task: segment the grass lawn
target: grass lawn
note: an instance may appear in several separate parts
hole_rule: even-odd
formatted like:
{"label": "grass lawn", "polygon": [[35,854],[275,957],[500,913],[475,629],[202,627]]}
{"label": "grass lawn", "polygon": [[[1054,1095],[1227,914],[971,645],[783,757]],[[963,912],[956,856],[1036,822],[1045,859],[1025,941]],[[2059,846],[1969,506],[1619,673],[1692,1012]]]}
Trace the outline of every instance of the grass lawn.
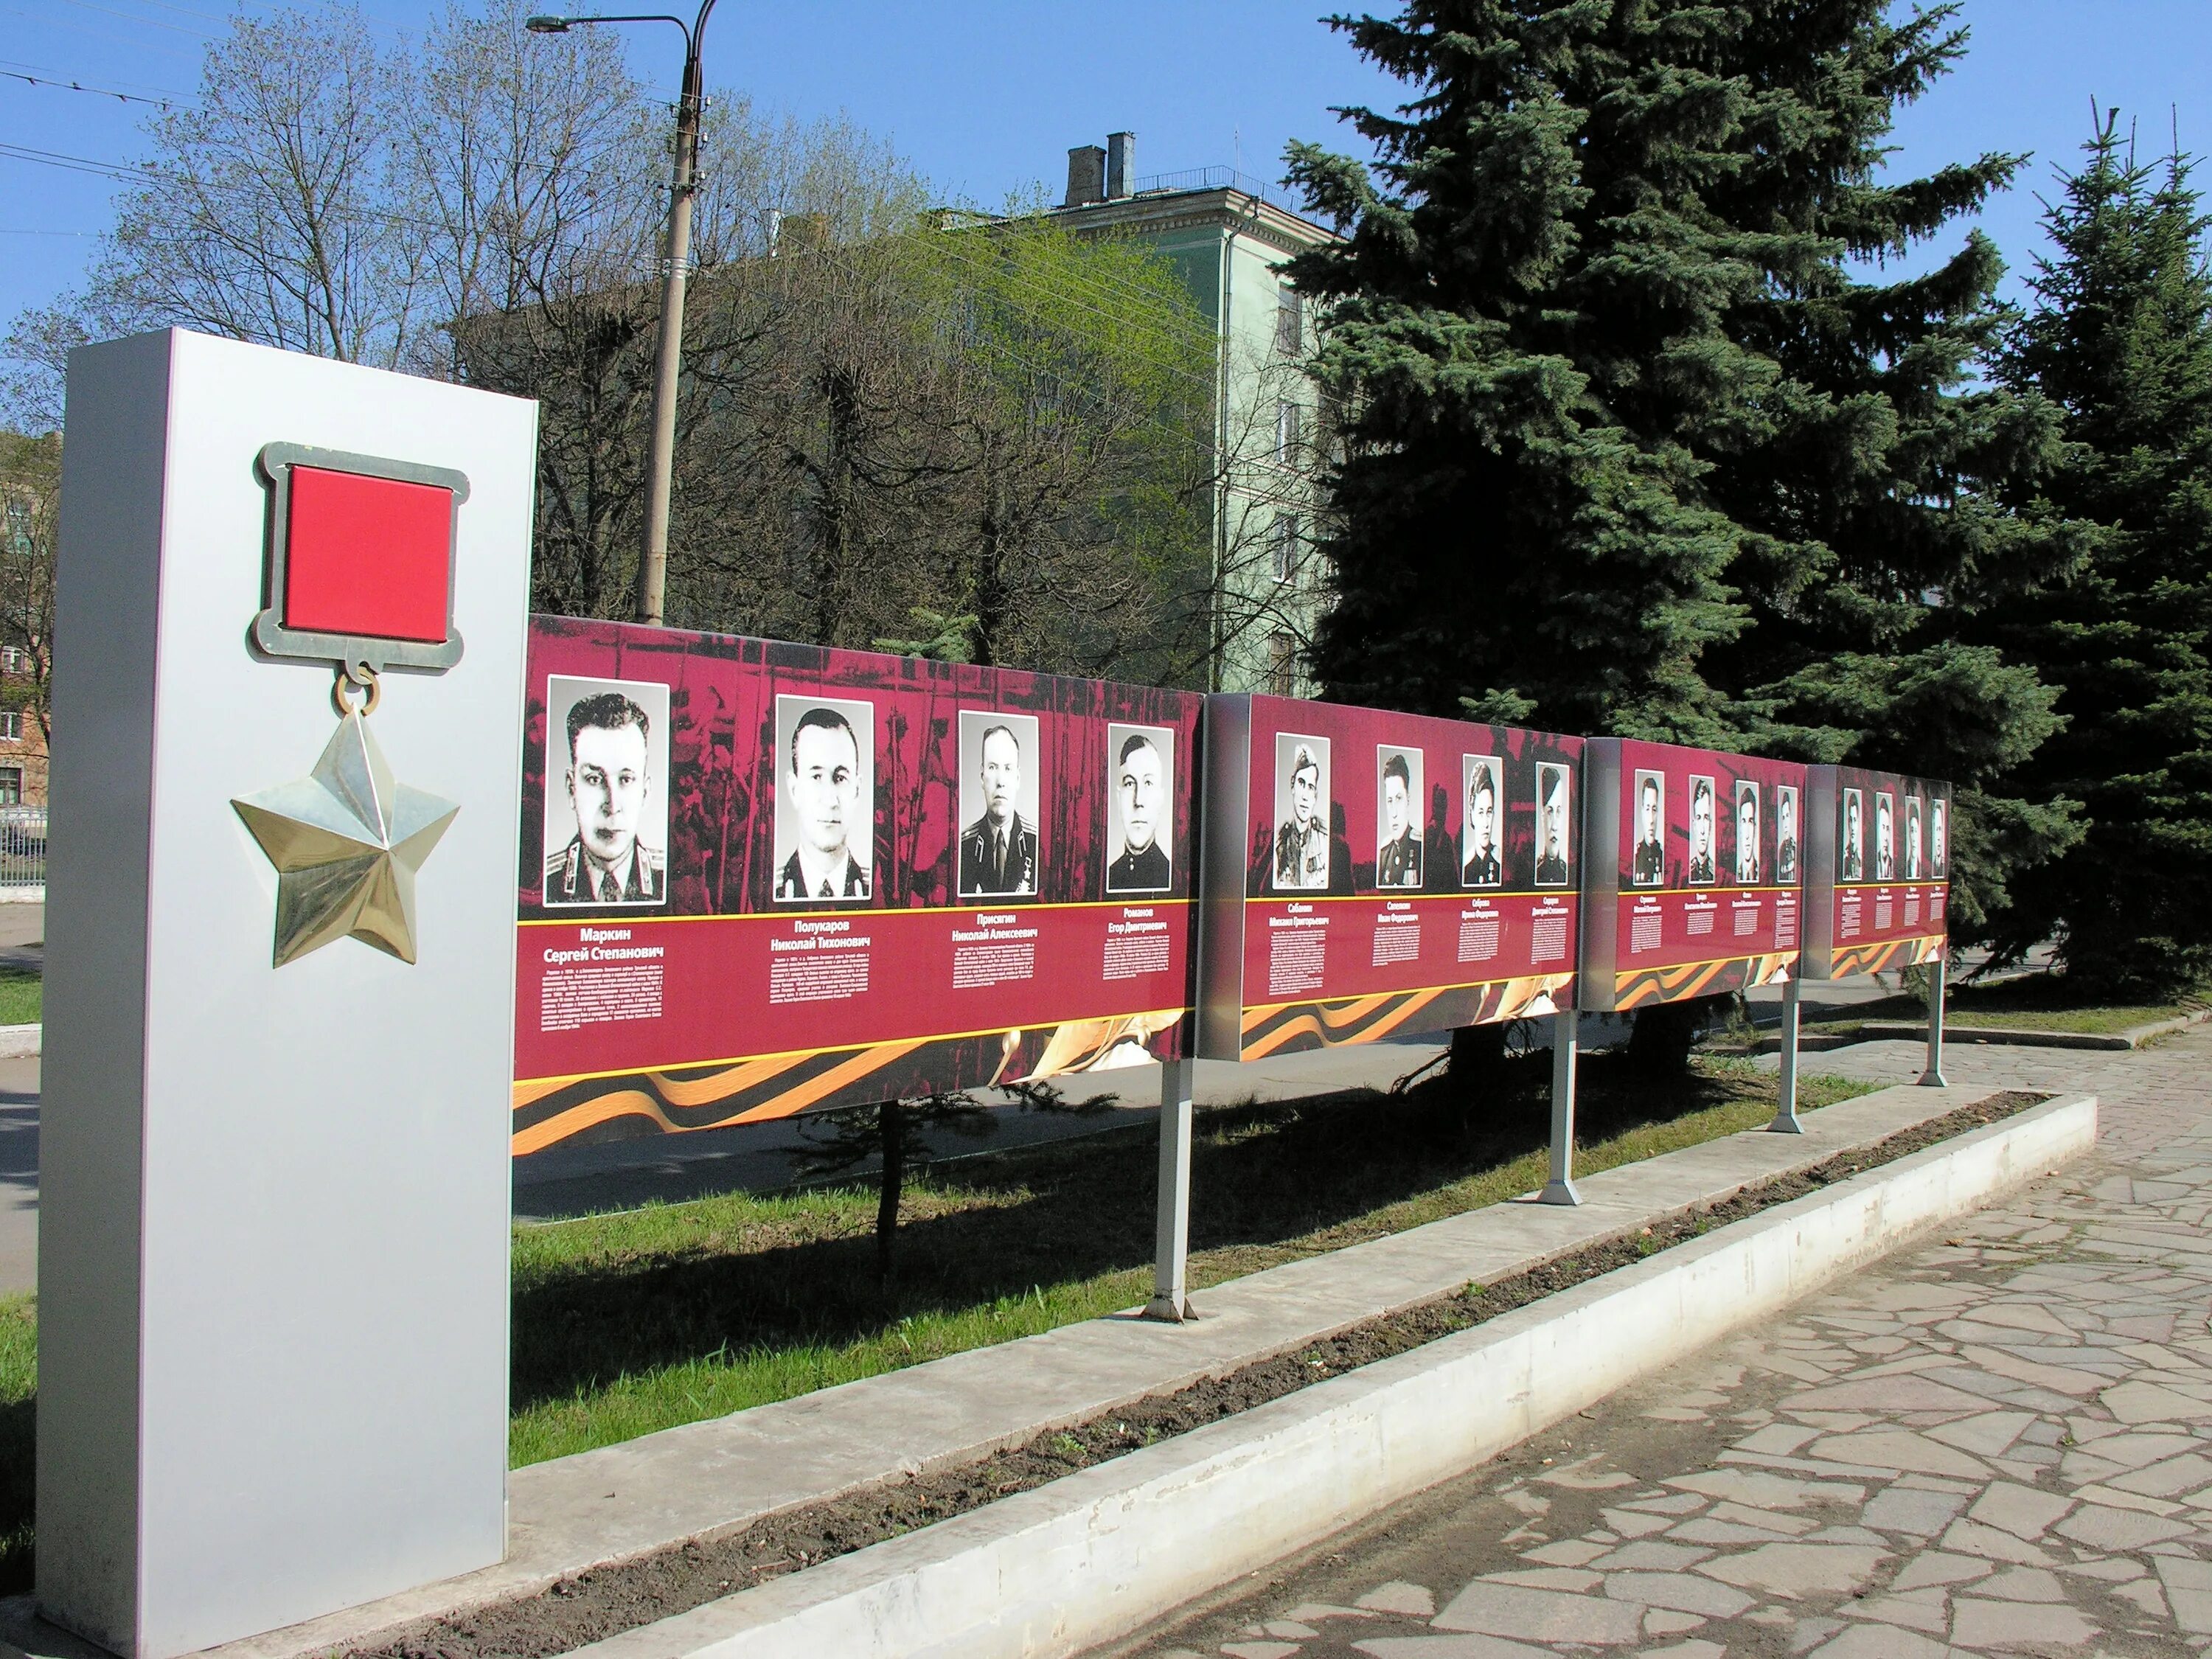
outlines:
{"label": "grass lawn", "polygon": [[41,1020],[42,993],[42,976],[36,969],[7,967],[0,969],[0,1025],[39,1024]]}
{"label": "grass lawn", "polygon": [[[1149,1293],[1157,1135],[1147,1127],[923,1170],[907,1187],[896,1287],[880,1288],[872,1268],[873,1191],[852,1187],[763,1198],[732,1195],[517,1230],[514,1253],[512,1462],[526,1465],[1140,1304]],[[1194,1134],[1192,1280],[1196,1288],[1502,1200],[1543,1184],[1547,1134],[1548,1054],[1511,1063],[1502,1091],[1469,1108],[1441,1080],[1397,1098],[1371,1095],[1201,1111]],[[1700,1057],[1689,1079],[1658,1091],[1634,1078],[1620,1057],[1599,1054],[1582,1063],[1577,1171],[1592,1172],[1763,1124],[1773,1113],[1775,1081],[1745,1062]],[[1874,1085],[1808,1078],[1802,1087],[1808,1108],[1866,1091]]]}
{"label": "grass lawn", "polygon": [[[886,1291],[874,1277],[873,1189],[850,1186],[762,1197],[732,1194],[514,1231],[511,1461],[524,1465],[1091,1318],[1141,1303],[1149,1293],[1158,1132],[1142,1127],[918,1170],[906,1186],[896,1286]],[[1200,1111],[1194,1137],[1192,1280],[1196,1288],[1486,1205],[1539,1187],[1546,1177],[1549,1054],[1509,1061],[1498,1087],[1472,1102],[1438,1079],[1395,1097],[1369,1093]],[[1775,1081],[1747,1061],[1699,1056],[1684,1080],[1656,1086],[1634,1076],[1621,1055],[1595,1054],[1581,1061],[1577,1173],[1591,1173],[1764,1124],[1774,1111]],[[28,1297],[0,1302],[0,1595],[30,1587],[35,1314]],[[1875,1085],[1808,1076],[1800,1099],[1809,1110]]]}
{"label": "grass lawn", "polygon": [[[2118,1004],[2071,990],[2063,975],[2039,974],[1988,984],[1947,987],[1947,1021],[1955,1024],[2097,1034],[2113,1033],[2179,1016],[2203,1005],[2195,1003]],[[1870,1020],[1925,1021],[1926,1006],[1923,996],[1899,996],[1859,1006],[1807,1028],[1833,1032]]]}

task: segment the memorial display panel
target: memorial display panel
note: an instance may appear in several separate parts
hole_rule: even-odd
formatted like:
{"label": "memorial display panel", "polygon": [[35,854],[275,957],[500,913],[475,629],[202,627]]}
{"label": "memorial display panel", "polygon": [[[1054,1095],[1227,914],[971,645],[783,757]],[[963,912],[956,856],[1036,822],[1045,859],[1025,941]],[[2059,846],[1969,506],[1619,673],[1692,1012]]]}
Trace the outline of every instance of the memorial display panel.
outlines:
{"label": "memorial display panel", "polygon": [[1202,1054],[1238,1060],[1552,1012],[1572,996],[1577,927],[1581,739],[1543,732],[1257,695],[1220,695],[1208,700]]}
{"label": "memorial display panel", "polygon": [[566,1141],[705,1128],[940,1091],[1102,1071],[1183,1054],[1191,994],[1193,772],[1202,697],[1194,694],[713,635],[540,616],[531,623],[520,901],[514,1147],[518,1155]]}
{"label": "memorial display panel", "polygon": [[1808,977],[1836,979],[1929,962],[1943,957],[1948,931],[1952,793],[1948,782],[1854,768],[1812,768],[1815,820],[1820,834],[1808,891]]}
{"label": "memorial display panel", "polygon": [[1802,764],[1631,739],[1593,739],[1589,744],[1591,866],[1583,957],[1583,1008],[1611,1012],[1733,991],[1778,981],[1798,963],[1802,948],[1807,769]]}

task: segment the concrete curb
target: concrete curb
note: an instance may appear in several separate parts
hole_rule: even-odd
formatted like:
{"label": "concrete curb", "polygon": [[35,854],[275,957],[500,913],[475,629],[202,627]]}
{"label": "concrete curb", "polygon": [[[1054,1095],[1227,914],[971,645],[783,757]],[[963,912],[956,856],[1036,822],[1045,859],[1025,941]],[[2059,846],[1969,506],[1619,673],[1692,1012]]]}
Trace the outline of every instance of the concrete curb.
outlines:
{"label": "concrete curb", "polygon": [[2099,1114],[2094,1096],[2050,1103],[1759,1215],[1451,1337],[1030,1492],[578,1650],[599,1659],[815,1659],[815,1656],[1046,1659],[1123,1637],[1159,1614],[1454,1475],[1688,1353],[1779,1311],[1831,1280],[2094,1146]]}
{"label": "concrete curb", "polygon": [[34,1057],[41,1054],[42,1024],[0,1025],[0,1059]]}
{"label": "concrete curb", "polygon": [[[2185,1030],[2212,1019],[2212,1008],[2107,1033],[2087,1033],[2020,1028],[1945,1024],[1946,1042],[2001,1046],[2023,1046],[2105,1051],[2132,1050],[2150,1039]],[[1801,1052],[1820,1052],[1874,1041],[1927,1041],[1927,1025],[1908,1022],[1867,1021],[1846,1034],[1808,1029],[1800,1034]],[[1763,1036],[1743,1051],[1753,1054],[1776,1054],[1780,1047],[1779,1036]]]}

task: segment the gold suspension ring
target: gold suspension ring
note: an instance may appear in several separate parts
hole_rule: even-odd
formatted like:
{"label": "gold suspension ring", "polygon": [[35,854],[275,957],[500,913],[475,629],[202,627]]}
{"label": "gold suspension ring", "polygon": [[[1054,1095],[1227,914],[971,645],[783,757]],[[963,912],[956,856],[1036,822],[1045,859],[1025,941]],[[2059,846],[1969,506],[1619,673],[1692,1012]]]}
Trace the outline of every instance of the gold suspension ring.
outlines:
{"label": "gold suspension ring", "polygon": [[[347,665],[339,668],[335,678],[331,693],[333,704],[341,720],[355,714],[364,718],[374,712],[380,699],[380,678],[374,670]],[[349,696],[349,688],[362,692],[358,702]]]}

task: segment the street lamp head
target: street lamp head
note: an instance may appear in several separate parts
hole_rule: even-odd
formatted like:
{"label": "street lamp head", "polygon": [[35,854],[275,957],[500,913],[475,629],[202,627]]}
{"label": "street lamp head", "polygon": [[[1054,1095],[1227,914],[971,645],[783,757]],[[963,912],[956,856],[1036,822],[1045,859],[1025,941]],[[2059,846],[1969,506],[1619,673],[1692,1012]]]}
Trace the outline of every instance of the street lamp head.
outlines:
{"label": "street lamp head", "polygon": [[531,16],[526,22],[526,28],[531,32],[541,34],[558,34],[567,33],[571,26],[569,19],[556,16],[542,15]]}

